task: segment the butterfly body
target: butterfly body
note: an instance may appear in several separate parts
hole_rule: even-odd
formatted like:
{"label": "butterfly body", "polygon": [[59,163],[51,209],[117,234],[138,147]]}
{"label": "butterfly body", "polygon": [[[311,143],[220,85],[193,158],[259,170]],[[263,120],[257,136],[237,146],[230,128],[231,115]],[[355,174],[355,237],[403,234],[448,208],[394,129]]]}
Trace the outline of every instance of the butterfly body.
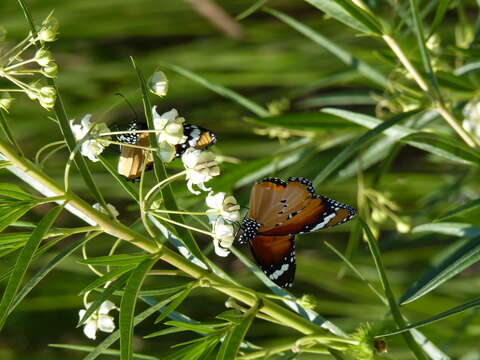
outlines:
{"label": "butterfly body", "polygon": [[295,235],[312,232],[344,223],[355,216],[355,210],[349,206],[315,193],[313,185],[307,178],[289,178],[286,182],[277,178],[267,178],[255,185],[251,193],[249,210],[247,216],[243,221],[238,239],[239,243],[249,243],[253,255],[262,269],[271,280],[283,287],[288,287],[292,285],[295,272]]}
{"label": "butterfly body", "polygon": [[[120,146],[120,152],[121,152],[117,168],[117,172],[128,180],[134,182],[138,180],[142,172],[144,161],[147,161],[146,165],[146,170],[150,170],[153,166],[153,159],[151,155],[146,160],[146,151],[142,149],[129,146]],[[183,123],[184,133],[187,138],[185,142],[181,144],[175,145],[175,155],[174,159],[181,157],[186,150],[190,148],[194,148],[199,150],[203,150],[216,143],[216,137],[210,130],[191,124]],[[121,134],[116,137],[118,141],[127,144],[145,147],[149,147],[148,132],[142,133],[133,133]],[[126,131],[132,131],[147,130],[148,127],[146,123],[136,121],[132,121],[129,125]]]}

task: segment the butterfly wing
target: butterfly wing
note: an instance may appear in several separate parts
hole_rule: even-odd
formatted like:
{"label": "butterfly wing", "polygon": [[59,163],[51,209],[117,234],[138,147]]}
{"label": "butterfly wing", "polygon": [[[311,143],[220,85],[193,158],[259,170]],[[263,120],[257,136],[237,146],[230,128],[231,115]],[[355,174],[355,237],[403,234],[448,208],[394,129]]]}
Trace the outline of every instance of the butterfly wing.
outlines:
{"label": "butterfly wing", "polygon": [[[118,163],[117,168],[117,172],[128,179],[134,181],[140,177],[143,168],[143,164],[145,160],[145,151],[141,149],[133,147],[127,146],[121,146],[121,152]],[[133,144],[141,146],[146,147],[149,145],[148,141],[148,133],[137,134],[137,141]],[[151,156],[147,159],[146,170],[152,167],[151,166],[153,162]]]}
{"label": "butterfly wing", "polygon": [[250,247],[253,255],[256,261],[260,266],[262,270],[273,282],[282,287],[289,287],[293,284],[296,266],[295,261],[295,249],[294,236],[265,236],[257,235],[254,239],[250,241]]}
{"label": "butterfly wing", "polygon": [[184,134],[187,138],[185,142],[181,144],[176,145],[176,151],[175,158],[182,156],[185,151],[189,148],[194,148],[198,150],[203,150],[216,143],[216,137],[213,132],[205,128],[187,123],[184,123],[183,126],[184,130]]}
{"label": "butterfly wing", "polygon": [[292,235],[313,232],[341,224],[353,218],[355,214],[355,210],[349,206],[320,195],[314,197],[305,201],[306,206],[302,209],[289,213],[288,220],[284,222],[280,225],[262,232],[263,235]]}

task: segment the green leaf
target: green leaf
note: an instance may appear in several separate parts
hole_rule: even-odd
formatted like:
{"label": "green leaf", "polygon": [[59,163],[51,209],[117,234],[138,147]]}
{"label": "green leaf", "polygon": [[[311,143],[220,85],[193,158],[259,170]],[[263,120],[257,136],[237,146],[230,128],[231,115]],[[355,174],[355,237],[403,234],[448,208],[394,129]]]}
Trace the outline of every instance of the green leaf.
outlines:
{"label": "green leaf", "polygon": [[[386,297],[388,301],[389,308],[396,323],[399,328],[402,328],[406,326],[405,319],[401,313],[390,285],[385,269],[378,245],[377,241],[366,222],[358,215],[358,220],[361,224],[364,230],[369,248],[375,263],[376,268]],[[415,341],[411,333],[408,332],[403,334],[404,339],[406,344],[418,360],[427,360],[426,356],[420,347]]]}
{"label": "green leaf", "polygon": [[147,258],[140,263],[137,268],[133,270],[125,287],[125,292],[121,302],[119,323],[120,331],[120,342],[121,360],[131,360],[133,353],[133,342],[134,320],[134,314],[139,291],[146,277],[148,272],[158,259],[158,256]]}
{"label": "green leaf", "polygon": [[[444,158],[464,164],[480,163],[480,156],[476,150],[467,147],[458,141],[452,138],[438,134],[422,133],[401,125],[394,125],[384,131],[384,134],[398,141],[403,141],[410,145]],[[353,122],[371,129],[379,125],[382,121],[370,116],[362,114],[334,108],[324,108],[323,112],[339,116]]]}
{"label": "green leaf", "polygon": [[232,100],[242,106],[248,109],[257,115],[261,117],[265,117],[271,115],[265,108],[258,104],[235,92],[218,84],[212,82],[202,77],[197,74],[182,67],[164,62],[160,62],[161,66],[177,73],[199,84],[224,97]]}
{"label": "green leaf", "polygon": [[161,315],[156,318],[155,323],[159,323],[160,322],[164,319],[173,311],[179,306],[180,306],[190,293],[191,291],[194,287],[194,283],[189,283],[182,292],[180,292],[176,298],[162,311]]}
{"label": "green leaf", "polygon": [[438,0],[438,5],[436,8],[435,16],[431,26],[428,38],[430,38],[436,31],[438,27],[442,22],[450,4],[451,0],[440,0],[439,2]]}
{"label": "green leaf", "polygon": [[253,124],[258,125],[272,127],[281,127],[287,129],[305,131],[311,131],[323,133],[330,130],[335,130],[357,128],[359,127],[337,116],[336,116],[320,112],[307,112],[303,113],[293,113],[285,114],[263,118],[253,118],[245,117],[244,120]]}
{"label": "green leaf", "polygon": [[157,337],[169,334],[175,333],[188,331],[188,329],[179,328],[175,327],[168,327],[168,328],[149,334],[143,337],[145,339],[154,338],[152,337]]}
{"label": "green leaf", "polygon": [[81,327],[96,310],[101,306],[103,302],[110,299],[114,292],[122,287],[131,275],[127,273],[122,275],[112,282],[109,286],[105,288],[102,292],[90,305],[86,310],[86,311],[81,319],[80,318],[77,327]]}
{"label": "green leaf", "polygon": [[[90,352],[96,348],[92,346],[75,345],[69,344],[49,344],[49,347],[65,349],[76,351],[86,352]],[[135,353],[133,353],[133,359],[138,360],[161,360],[160,358],[153,356]],[[102,352],[102,354],[116,356],[116,357],[120,356],[120,350],[109,349]]]}
{"label": "green leaf", "polygon": [[[13,311],[19,304],[38,283],[49,273],[65,259],[67,258],[84,244],[100,234],[100,232],[96,232],[78,240],[63,249],[51,260],[44,266],[34,274],[31,278],[22,288],[17,294],[11,306],[9,312]],[[52,245],[56,244],[56,241],[50,241],[44,246],[45,252]],[[41,249],[36,254],[41,253],[43,249]]]}
{"label": "green leaf", "polygon": [[469,202],[465,204],[451,210],[437,217],[435,221],[443,221],[452,217],[454,217],[467,214],[478,209],[480,209],[480,199],[476,199]]}
{"label": "green leaf", "polygon": [[31,201],[35,199],[32,195],[24,190],[20,187],[16,185],[7,183],[0,183],[0,196],[1,196],[14,199],[19,200]]}
{"label": "green leaf", "polygon": [[97,278],[78,293],[80,294],[78,295],[82,295],[87,292],[97,288],[127,272],[131,271],[135,266],[136,265],[130,265],[128,266],[120,267],[117,269],[113,269],[102,276]]}
{"label": "green leaf", "polygon": [[450,223],[432,223],[424,224],[414,227],[412,230],[413,233],[426,232],[431,232],[454,236],[461,237],[474,238],[480,236],[480,227],[465,223]]}
{"label": "green leaf", "polygon": [[135,254],[122,254],[103,256],[90,258],[77,261],[82,264],[87,264],[97,266],[123,266],[136,265],[147,259],[153,256],[150,254],[139,253]]}
{"label": "green leaf", "polygon": [[15,244],[20,242],[24,242],[31,236],[31,232],[18,232],[14,233],[10,233],[0,234],[0,247],[7,245]]}
{"label": "green leaf", "polygon": [[443,283],[450,279],[470,266],[480,260],[480,236],[470,240],[462,246],[456,251],[422,277],[401,297],[400,302],[403,305],[418,299],[432,291]]}
{"label": "green leaf", "polygon": [[[196,332],[202,334],[210,334],[216,331],[212,326],[205,325],[201,324],[195,324],[177,321],[168,321],[164,323],[167,325],[185,330],[188,330]],[[216,324],[219,325],[224,325],[222,324]]]}
{"label": "green leaf", "polygon": [[[369,79],[383,88],[389,87],[387,78],[382,74],[366,63],[353,56],[352,54],[336,44],[335,42],[330,40],[314,30],[291,17],[277,10],[269,8],[265,8],[264,11],[276,17],[302,34],[324,48],[342,61],[347,65],[355,69]],[[309,2],[315,6],[313,2]]]}
{"label": "green leaf", "polygon": [[343,23],[348,26],[353,28],[361,32],[369,34],[373,34],[381,36],[383,33],[382,25],[372,16],[364,10],[353,4],[353,2],[346,0],[304,0],[307,2],[326,13],[328,15]]}
{"label": "green leaf", "polygon": [[381,123],[372,129],[367,132],[363,135],[352,142],[345,148],[331,161],[328,164],[322,171],[321,173],[317,175],[313,182],[314,185],[317,185],[324,181],[330,174],[342,164],[350,157],[354,154],[364,145],[373,139],[398,123],[404,119],[405,119],[405,114],[401,114],[403,115],[396,116],[386,121]]}
{"label": "green leaf", "polygon": [[9,313],[9,310],[20,287],[22,281],[33,257],[42,239],[49,230],[63,209],[63,206],[59,206],[54,208],[48,212],[38,224],[20,253],[18,257],[13,271],[10,277],[6,288],[0,303],[0,329],[2,328]]}
{"label": "green leaf", "polygon": [[240,324],[243,319],[243,314],[242,314],[235,310],[227,310],[217,315],[216,318],[228,321],[235,324]]}
{"label": "green leaf", "polygon": [[434,316],[424,320],[413,323],[401,329],[386,333],[375,337],[383,337],[390,336],[402,333],[412,329],[418,328],[422,326],[428,325],[441,320],[445,319],[454,315],[465,311],[472,308],[477,308],[480,304],[480,297],[446,311]]}
{"label": "green leaf", "polygon": [[480,165],[480,153],[476,150],[465,145],[456,139],[445,135],[421,132],[404,137],[402,140],[415,147],[432,153],[452,161],[464,164],[473,164]]}
{"label": "green leaf", "polygon": [[239,348],[251,325],[258,311],[258,307],[256,306],[248,311],[243,318],[240,324],[236,325],[230,330],[227,333],[227,334],[223,340],[216,359],[219,360],[227,360],[234,359],[237,355]]}
{"label": "green leaf", "polygon": [[11,224],[16,221],[35,206],[37,204],[33,202],[21,201],[11,201],[7,203],[3,201],[0,205],[0,232],[2,231]]}

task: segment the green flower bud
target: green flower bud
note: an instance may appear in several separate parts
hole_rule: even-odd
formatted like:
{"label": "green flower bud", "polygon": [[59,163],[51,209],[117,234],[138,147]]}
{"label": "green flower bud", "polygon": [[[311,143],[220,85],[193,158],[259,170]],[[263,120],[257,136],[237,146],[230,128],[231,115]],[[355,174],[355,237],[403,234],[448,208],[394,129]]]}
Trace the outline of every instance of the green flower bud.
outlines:
{"label": "green flower bud", "polygon": [[48,65],[49,63],[53,61],[53,57],[50,51],[44,48],[42,48],[38,50],[37,51],[34,58],[37,63],[41,66],[43,67]]}
{"label": "green flower bud", "polygon": [[49,16],[42,24],[42,26],[38,33],[37,39],[43,42],[52,42],[56,40],[57,39],[59,24],[57,20],[53,17]]}
{"label": "green flower bud", "polygon": [[58,67],[56,63],[54,62],[50,62],[50,63],[42,68],[42,72],[46,77],[55,78],[57,75],[58,71]]}
{"label": "green flower bud", "polygon": [[48,110],[52,109],[54,107],[56,99],[56,92],[54,88],[49,86],[45,86],[40,89],[39,94],[39,101],[41,106]]}
{"label": "green flower bud", "polygon": [[167,78],[165,74],[161,71],[157,71],[149,78],[148,83],[149,90],[156,95],[162,97],[166,95],[168,90],[168,85],[169,83]]}
{"label": "green flower bud", "polygon": [[0,108],[8,112],[9,108],[10,108],[12,103],[14,100],[14,98],[10,97],[0,98]]}

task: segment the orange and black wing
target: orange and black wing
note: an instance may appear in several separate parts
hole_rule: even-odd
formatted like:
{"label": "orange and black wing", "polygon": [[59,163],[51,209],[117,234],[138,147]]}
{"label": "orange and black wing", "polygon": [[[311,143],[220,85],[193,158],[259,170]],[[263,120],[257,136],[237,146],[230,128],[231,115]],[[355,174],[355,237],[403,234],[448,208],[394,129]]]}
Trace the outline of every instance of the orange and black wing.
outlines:
{"label": "orange and black wing", "polygon": [[257,235],[254,239],[250,241],[250,247],[253,255],[256,261],[267,276],[271,280],[281,287],[288,287],[292,286],[294,279],[296,266],[295,259],[295,249],[294,236],[265,236]]}
{"label": "orange and black wing", "polygon": [[185,142],[181,144],[176,145],[176,153],[175,158],[182,156],[185,151],[190,148],[194,148],[198,150],[202,150],[206,149],[210,146],[215,144],[217,140],[215,134],[209,130],[205,128],[187,123],[184,123],[183,126],[184,130],[184,134],[187,138]]}

